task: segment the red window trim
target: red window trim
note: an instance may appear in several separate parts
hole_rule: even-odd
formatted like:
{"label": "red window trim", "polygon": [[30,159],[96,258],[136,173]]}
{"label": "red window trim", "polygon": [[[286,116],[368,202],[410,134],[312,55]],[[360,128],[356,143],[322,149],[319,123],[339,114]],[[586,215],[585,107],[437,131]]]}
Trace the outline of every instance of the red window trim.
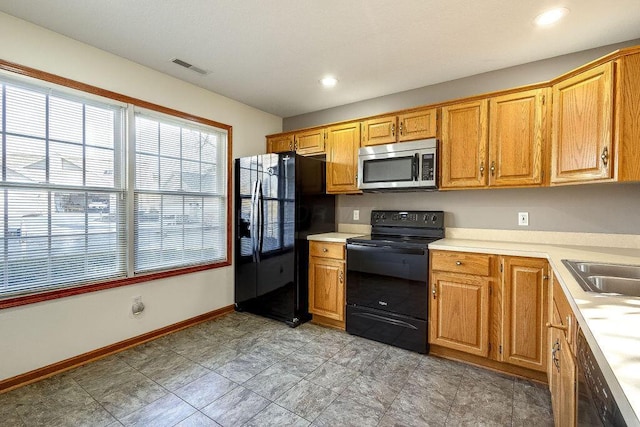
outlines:
{"label": "red window trim", "polygon": [[48,291],[33,294],[0,299],[0,309],[14,307],[76,295],[108,289],[196,272],[224,267],[231,265],[231,233],[233,196],[232,189],[232,126],[158,105],[53,74],[0,59],[0,69],[78,90],[166,114],[210,126],[219,128],[227,131],[227,212],[226,249],[228,259],[224,261],[146,274],[141,274],[136,276]]}

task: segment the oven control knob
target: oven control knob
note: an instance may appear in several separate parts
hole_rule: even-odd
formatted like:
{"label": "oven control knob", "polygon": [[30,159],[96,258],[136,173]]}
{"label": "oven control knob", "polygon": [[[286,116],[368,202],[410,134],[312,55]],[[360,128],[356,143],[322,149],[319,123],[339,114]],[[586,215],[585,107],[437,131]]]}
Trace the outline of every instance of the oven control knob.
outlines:
{"label": "oven control knob", "polygon": [[435,215],[432,215],[431,220],[434,224],[436,222],[438,218],[437,215],[434,214]]}
{"label": "oven control knob", "polygon": [[381,220],[385,220],[386,219],[386,215],[384,214],[385,213],[381,214]]}

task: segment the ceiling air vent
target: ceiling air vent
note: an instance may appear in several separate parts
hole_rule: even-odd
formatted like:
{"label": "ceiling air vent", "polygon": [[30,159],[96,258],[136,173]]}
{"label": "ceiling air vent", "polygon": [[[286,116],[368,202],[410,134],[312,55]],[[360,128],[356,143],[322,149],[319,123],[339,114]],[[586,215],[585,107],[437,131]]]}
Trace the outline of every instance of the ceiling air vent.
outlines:
{"label": "ceiling air vent", "polygon": [[206,75],[210,73],[209,72],[201,68],[195,66],[185,61],[181,60],[177,58],[175,58],[170,61],[172,62],[183,67],[202,75]]}

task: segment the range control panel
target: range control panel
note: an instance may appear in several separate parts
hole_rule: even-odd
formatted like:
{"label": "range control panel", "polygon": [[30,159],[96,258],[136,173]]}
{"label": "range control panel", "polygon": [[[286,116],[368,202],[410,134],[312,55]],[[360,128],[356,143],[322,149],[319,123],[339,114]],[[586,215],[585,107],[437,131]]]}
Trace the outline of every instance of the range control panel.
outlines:
{"label": "range control panel", "polygon": [[444,211],[400,211],[374,210],[371,214],[371,225],[375,226],[425,228],[433,228],[440,229],[444,227]]}

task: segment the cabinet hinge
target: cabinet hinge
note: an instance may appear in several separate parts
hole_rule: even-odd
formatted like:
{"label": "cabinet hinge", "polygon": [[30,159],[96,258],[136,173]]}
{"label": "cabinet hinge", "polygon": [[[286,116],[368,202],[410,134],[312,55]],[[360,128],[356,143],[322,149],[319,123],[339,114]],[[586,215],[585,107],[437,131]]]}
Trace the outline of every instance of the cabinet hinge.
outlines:
{"label": "cabinet hinge", "polygon": [[546,95],[542,95],[542,105],[545,105],[546,101]]}
{"label": "cabinet hinge", "polygon": [[499,354],[502,354],[502,345],[500,345],[499,348]]}
{"label": "cabinet hinge", "polygon": [[488,351],[491,352],[492,346],[492,345],[490,342],[488,345]]}
{"label": "cabinet hinge", "polygon": [[500,266],[500,272],[503,272],[503,264],[501,261]]}
{"label": "cabinet hinge", "polygon": [[492,285],[489,285],[489,294],[491,297],[492,293]]}

